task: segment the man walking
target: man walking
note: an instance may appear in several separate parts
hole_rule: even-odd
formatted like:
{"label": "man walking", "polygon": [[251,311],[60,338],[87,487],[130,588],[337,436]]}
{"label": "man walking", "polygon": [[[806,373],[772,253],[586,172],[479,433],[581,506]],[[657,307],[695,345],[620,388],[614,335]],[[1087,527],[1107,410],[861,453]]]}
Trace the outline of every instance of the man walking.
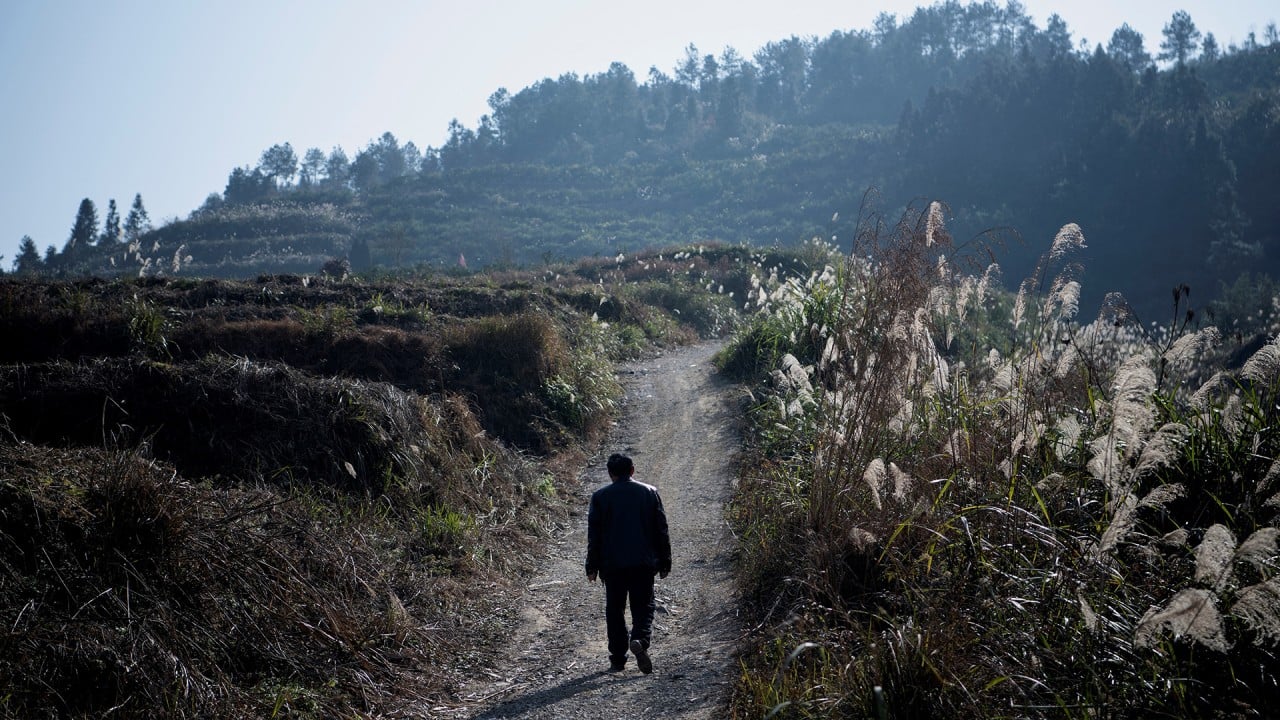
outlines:
{"label": "man walking", "polygon": [[[652,673],[652,663],[648,653],[655,609],[654,576],[666,577],[671,569],[671,553],[667,522],[660,495],[655,487],[633,479],[634,466],[630,457],[615,453],[608,458],[607,467],[611,483],[593,492],[588,515],[588,544],[585,568],[588,580],[594,582],[598,575],[605,586],[606,598],[605,611],[611,672],[621,671],[625,666],[628,648],[636,657],[637,665],[644,674]],[[630,600],[632,626],[629,634],[623,611]]]}

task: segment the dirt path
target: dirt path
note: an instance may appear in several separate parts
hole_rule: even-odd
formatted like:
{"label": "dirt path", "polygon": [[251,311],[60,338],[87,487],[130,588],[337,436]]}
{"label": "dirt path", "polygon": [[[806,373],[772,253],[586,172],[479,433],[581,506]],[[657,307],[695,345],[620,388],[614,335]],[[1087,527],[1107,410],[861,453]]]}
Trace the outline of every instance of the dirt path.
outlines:
{"label": "dirt path", "polygon": [[[544,571],[529,581],[520,626],[513,631],[510,658],[464,692],[471,706],[460,716],[474,719],[525,718],[572,720],[636,718],[705,719],[720,716],[733,671],[732,646],[739,629],[732,602],[729,554],[732,543],[722,515],[731,487],[731,456],[736,447],[728,384],[716,377],[710,359],[717,346],[701,345],[624,367],[621,376],[626,393],[623,415],[601,457],[583,471],[578,512],[566,534],[553,545]],[[615,451],[630,453],[636,463],[636,478],[657,486],[663,496],[673,544],[673,572],[656,586],[658,607],[651,650],[655,673],[643,676],[631,661],[623,673],[609,674],[603,614],[604,594],[600,583],[588,584],[583,573],[587,504],[591,491],[608,481],[602,458]]]}

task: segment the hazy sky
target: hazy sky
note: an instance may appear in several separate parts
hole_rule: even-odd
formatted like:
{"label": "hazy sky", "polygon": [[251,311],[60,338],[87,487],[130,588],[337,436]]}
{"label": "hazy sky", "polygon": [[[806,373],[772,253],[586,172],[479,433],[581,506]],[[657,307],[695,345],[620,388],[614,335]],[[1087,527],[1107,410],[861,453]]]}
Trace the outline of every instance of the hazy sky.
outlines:
{"label": "hazy sky", "polygon": [[[500,86],[515,92],[545,77],[603,72],[614,60],[627,64],[642,83],[651,65],[670,73],[691,42],[705,55],[732,46],[747,58],[768,41],[867,27],[881,10],[904,16],[923,3],[910,0],[732,0],[648,0],[638,4],[595,0],[215,0],[0,0],[0,253],[7,272],[23,235],[32,235],[40,249],[66,243],[80,199],[90,197],[104,218],[109,198],[116,198],[122,217],[139,191],[154,223],[188,214],[211,192],[221,192],[232,167],[256,164],[263,149],[288,140],[300,157],[307,147],[343,147],[350,157],[385,131],[421,147],[442,145],[451,117],[472,128],[488,109],[487,98]],[[1161,29],[1175,10],[1186,9],[1202,32],[1213,32],[1224,48],[1279,17],[1274,0],[1024,0],[1024,5],[1040,28],[1055,9],[1066,19],[1076,41],[1104,42],[1123,21],[1138,29],[1155,55]]]}

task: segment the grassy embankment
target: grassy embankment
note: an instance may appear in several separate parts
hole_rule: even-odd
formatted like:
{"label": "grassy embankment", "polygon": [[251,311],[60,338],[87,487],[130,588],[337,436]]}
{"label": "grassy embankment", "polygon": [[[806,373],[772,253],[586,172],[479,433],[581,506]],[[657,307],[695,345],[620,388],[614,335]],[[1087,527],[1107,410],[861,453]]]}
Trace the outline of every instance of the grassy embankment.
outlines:
{"label": "grassy embankment", "polygon": [[1185,289],[1173,290],[1174,321],[1163,328],[1137,326],[1122,299],[1110,297],[1097,322],[1077,320],[1081,270],[1071,258],[1084,239],[1074,224],[1061,229],[1038,269],[1015,296],[993,290],[991,268],[966,273],[934,206],[889,229],[865,218],[853,251],[807,281],[763,281],[752,297],[767,308],[720,358],[724,368],[753,385],[751,447],[731,513],[742,547],[739,583],[755,631],[743,660],[731,710],[739,718],[1265,717],[1277,708],[1280,634],[1280,460],[1276,389],[1280,380],[1280,342],[1250,353],[1188,315]]}
{"label": "grassy embankment", "polygon": [[710,248],[595,261],[534,273],[448,278],[350,279],[266,276],[247,282],[154,279],[0,284],[0,443],[0,717],[319,717],[424,714],[458,679],[488,660],[484,642],[502,638],[501,601],[536,560],[540,541],[563,522],[577,468],[607,431],[617,394],[612,361],[732,329],[750,276],[746,250]]}

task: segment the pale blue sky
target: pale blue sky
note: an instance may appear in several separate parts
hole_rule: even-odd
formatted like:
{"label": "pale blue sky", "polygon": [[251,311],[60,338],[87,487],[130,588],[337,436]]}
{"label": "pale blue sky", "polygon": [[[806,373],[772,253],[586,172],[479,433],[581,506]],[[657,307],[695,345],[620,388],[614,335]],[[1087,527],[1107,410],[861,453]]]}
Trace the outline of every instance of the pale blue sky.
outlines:
{"label": "pale blue sky", "polygon": [[[386,130],[421,147],[442,144],[451,117],[473,127],[487,108],[487,97],[500,86],[515,92],[545,77],[602,72],[613,61],[625,62],[643,82],[651,65],[670,72],[689,43],[716,54],[729,44],[748,58],[767,41],[867,27],[881,10],[907,16],[921,1],[648,0],[643,3],[607,3],[600,0],[362,0],[356,3],[328,0],[2,0],[0,9],[0,253],[7,271],[23,234],[30,234],[41,249],[66,242],[81,198],[91,197],[104,217],[108,200],[115,197],[123,215],[139,191],[154,223],[188,214],[211,192],[221,191],[232,167],[255,164],[265,147],[288,140],[300,156],[305,148],[343,146],[350,157]],[[1176,9],[1186,9],[1202,32],[1212,31],[1224,48],[1280,17],[1273,0],[1183,0],[1179,2],[1096,0],[1025,0],[1024,5],[1040,27],[1055,9],[1066,19],[1076,41],[1105,42],[1123,21],[1142,31],[1154,55],[1162,27]]]}

